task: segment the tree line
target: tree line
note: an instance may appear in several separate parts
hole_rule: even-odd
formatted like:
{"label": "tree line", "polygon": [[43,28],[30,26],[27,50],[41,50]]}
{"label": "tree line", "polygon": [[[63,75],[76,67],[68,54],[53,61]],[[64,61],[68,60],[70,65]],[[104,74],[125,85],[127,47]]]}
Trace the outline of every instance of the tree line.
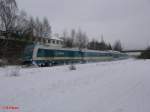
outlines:
{"label": "tree line", "polygon": [[90,40],[86,33],[87,32],[84,32],[80,29],[76,31],[77,30],[73,29],[68,33],[69,32],[65,31],[64,30],[62,38],[64,41],[64,47],[75,48],[75,47],[81,49],[85,49],[85,48],[93,50],[111,50],[122,51],[122,46],[120,40],[116,41],[114,45],[110,45],[112,44],[106,42],[103,38],[103,36],[99,37],[101,38],[101,41],[100,41],[96,39],[94,39]]}

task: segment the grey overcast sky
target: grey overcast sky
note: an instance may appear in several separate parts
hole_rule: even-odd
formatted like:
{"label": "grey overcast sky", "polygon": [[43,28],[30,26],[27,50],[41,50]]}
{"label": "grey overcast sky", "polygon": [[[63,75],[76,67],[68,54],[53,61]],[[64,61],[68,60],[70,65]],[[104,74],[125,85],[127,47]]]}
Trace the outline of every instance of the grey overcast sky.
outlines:
{"label": "grey overcast sky", "polygon": [[16,0],[18,3],[19,8],[25,10],[28,14],[33,16],[35,17],[37,16],[42,19],[43,17],[47,17],[49,20],[52,26],[53,33],[62,33],[65,29],[69,30],[73,28],[77,29],[80,28],[88,34],[90,38],[98,38],[100,41],[101,34],[103,34],[104,38],[107,42],[114,43],[115,40],[121,40],[122,44],[123,44],[124,48],[129,49],[140,48],[144,48],[148,45],[150,45],[150,0]]}

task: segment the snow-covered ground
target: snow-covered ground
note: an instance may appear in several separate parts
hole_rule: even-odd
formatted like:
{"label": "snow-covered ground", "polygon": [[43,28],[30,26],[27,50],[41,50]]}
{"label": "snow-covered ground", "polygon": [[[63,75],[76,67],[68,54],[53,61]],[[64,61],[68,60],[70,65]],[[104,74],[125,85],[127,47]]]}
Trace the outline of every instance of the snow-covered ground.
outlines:
{"label": "snow-covered ground", "polygon": [[70,71],[67,66],[61,66],[46,68],[25,68],[18,71],[20,75],[16,77],[12,76],[9,76],[12,69],[10,68],[0,68],[0,106],[7,106],[11,105],[19,107],[19,110],[2,110],[0,107],[0,112],[36,112],[150,112],[150,60],[137,60],[130,59],[126,60],[110,62],[106,62],[87,64],[80,64],[76,65],[77,69],[78,70]]}

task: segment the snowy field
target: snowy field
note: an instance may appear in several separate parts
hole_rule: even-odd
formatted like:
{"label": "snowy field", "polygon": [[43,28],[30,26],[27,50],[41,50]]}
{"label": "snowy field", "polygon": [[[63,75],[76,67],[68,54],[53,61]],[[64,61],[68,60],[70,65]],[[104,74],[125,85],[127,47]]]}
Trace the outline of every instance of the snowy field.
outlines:
{"label": "snowy field", "polygon": [[67,66],[61,66],[46,68],[25,68],[18,71],[20,75],[16,77],[10,75],[12,68],[0,68],[0,106],[7,106],[12,105],[20,108],[17,110],[4,110],[0,108],[0,112],[150,112],[150,60],[139,60],[129,59],[127,60],[118,61],[110,62],[106,62],[87,64],[80,64],[76,65],[77,69],[78,70],[70,71]]}

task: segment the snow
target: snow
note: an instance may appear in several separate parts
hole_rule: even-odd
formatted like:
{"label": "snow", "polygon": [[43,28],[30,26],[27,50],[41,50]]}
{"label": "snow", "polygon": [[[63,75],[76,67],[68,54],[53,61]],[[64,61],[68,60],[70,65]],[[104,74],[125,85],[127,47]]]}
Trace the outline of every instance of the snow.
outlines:
{"label": "snow", "polygon": [[56,40],[63,41],[63,40],[56,36],[52,36],[51,39]]}
{"label": "snow", "polygon": [[[19,112],[150,112],[150,87],[149,89],[150,81],[150,70],[149,68],[150,64],[150,60],[140,60],[128,59],[128,60],[94,63],[84,64],[80,64],[76,65],[77,70],[69,70],[69,65],[62,66],[42,68],[22,68],[18,70],[20,76],[10,76],[12,67],[0,68],[0,106],[14,105],[19,107]],[[0,109],[0,112],[5,112],[4,110]],[[18,112],[17,110],[13,110],[13,112]]]}

